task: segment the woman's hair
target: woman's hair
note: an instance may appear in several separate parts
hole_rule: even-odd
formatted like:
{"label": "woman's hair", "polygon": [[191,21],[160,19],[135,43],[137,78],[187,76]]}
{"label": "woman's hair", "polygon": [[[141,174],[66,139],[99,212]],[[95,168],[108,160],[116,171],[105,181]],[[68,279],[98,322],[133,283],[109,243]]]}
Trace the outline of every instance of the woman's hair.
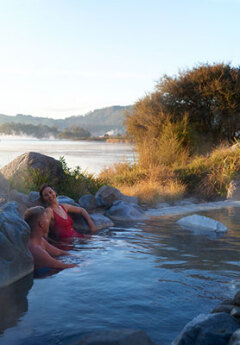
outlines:
{"label": "woman's hair", "polygon": [[39,190],[39,192],[41,200],[42,201],[44,202],[43,193],[43,192],[45,189],[45,188],[49,187],[53,189],[52,186],[48,185],[50,184],[45,183],[43,184],[42,184]]}
{"label": "woman's hair", "polygon": [[45,212],[45,208],[41,206],[34,206],[36,207],[32,207],[26,210],[23,216],[24,220],[27,222],[31,229],[31,231],[33,231],[37,224],[41,215]]}

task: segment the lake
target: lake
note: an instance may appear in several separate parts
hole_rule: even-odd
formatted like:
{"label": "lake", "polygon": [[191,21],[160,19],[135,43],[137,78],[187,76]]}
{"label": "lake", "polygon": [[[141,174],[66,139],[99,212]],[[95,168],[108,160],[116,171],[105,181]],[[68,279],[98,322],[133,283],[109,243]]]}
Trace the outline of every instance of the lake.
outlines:
{"label": "lake", "polygon": [[38,152],[52,157],[59,160],[60,156],[64,156],[65,160],[70,168],[80,166],[82,170],[86,170],[91,173],[98,174],[103,168],[111,166],[113,164],[124,160],[129,161],[133,161],[135,156],[132,145],[121,143],[110,143],[94,141],[81,141],[59,140],[44,140],[25,138],[17,138],[0,136],[0,168],[7,164],[19,155],[29,151]]}

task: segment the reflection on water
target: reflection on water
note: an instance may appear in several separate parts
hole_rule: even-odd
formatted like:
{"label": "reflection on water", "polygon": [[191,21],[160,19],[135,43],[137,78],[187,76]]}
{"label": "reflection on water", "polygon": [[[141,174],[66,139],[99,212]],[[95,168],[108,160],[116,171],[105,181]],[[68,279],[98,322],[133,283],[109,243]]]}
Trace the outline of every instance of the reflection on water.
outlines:
{"label": "reflection on water", "polygon": [[33,284],[33,276],[34,275],[30,274],[25,277],[21,279],[17,282],[10,285],[9,287],[0,289],[0,333],[3,333],[4,330],[11,327],[14,327],[21,318],[28,310],[28,304],[27,295]]}
{"label": "reflection on water", "polygon": [[76,239],[70,248],[73,262],[78,262],[81,267],[65,270],[44,279],[35,279],[34,284],[28,295],[29,311],[20,317],[21,322],[6,330],[0,338],[1,345],[40,344],[61,344],[64,338],[73,336],[80,333],[98,329],[125,328],[144,329],[157,344],[169,345],[185,324],[200,313],[209,313],[214,306],[227,297],[232,297],[240,283],[239,275],[240,257],[239,229],[240,213],[238,207],[200,213],[220,221],[231,229],[218,239],[207,235],[198,235],[177,225],[176,222],[181,216],[156,218],[138,224],[126,225],[119,224],[94,236],[90,236],[80,241]]}
{"label": "reflection on water", "polygon": [[103,168],[125,159],[127,161],[133,161],[134,157],[132,146],[127,144],[118,143],[114,144],[110,143],[91,141],[81,141],[59,140],[49,140],[27,139],[22,138],[20,139],[14,139],[2,137],[0,143],[0,168],[7,164],[19,155],[29,151],[38,152],[52,157],[58,160],[63,155],[69,167],[73,168],[79,165],[83,170],[87,169],[90,173],[99,173]]}

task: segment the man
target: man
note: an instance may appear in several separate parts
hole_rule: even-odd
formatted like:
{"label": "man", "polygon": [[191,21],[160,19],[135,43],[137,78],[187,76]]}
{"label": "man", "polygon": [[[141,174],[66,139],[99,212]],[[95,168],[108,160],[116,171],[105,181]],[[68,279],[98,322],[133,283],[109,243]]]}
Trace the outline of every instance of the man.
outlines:
{"label": "man", "polygon": [[35,269],[37,269],[45,267],[57,269],[62,269],[74,267],[79,266],[75,264],[66,264],[54,258],[53,256],[68,255],[70,254],[65,251],[59,249],[55,247],[48,243],[44,236],[47,236],[51,219],[51,215],[48,210],[41,206],[38,206],[27,209],[23,217],[25,221],[29,224],[31,231],[28,247],[33,256]]}

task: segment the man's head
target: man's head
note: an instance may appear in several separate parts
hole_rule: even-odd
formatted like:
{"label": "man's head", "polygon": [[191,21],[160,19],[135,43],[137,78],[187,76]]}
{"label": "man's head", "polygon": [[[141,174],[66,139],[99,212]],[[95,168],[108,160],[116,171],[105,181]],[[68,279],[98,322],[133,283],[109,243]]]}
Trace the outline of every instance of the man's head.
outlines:
{"label": "man's head", "polygon": [[47,234],[49,229],[50,221],[50,216],[46,209],[44,207],[38,206],[37,206],[27,209],[23,216],[24,220],[28,223],[30,227],[32,232],[41,229],[43,234]]}

